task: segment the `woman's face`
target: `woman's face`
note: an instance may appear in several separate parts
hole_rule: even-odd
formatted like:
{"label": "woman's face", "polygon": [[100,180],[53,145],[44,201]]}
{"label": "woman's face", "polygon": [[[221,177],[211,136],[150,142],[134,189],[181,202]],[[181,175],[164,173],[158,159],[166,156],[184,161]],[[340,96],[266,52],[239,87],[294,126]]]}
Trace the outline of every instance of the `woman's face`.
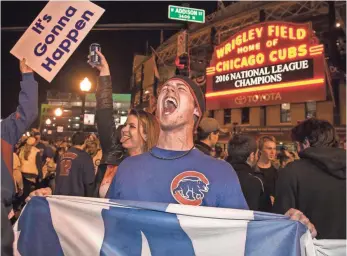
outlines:
{"label": "woman's face", "polygon": [[143,126],[139,123],[139,121],[137,117],[133,115],[129,115],[125,124],[121,131],[121,138],[120,142],[122,143],[123,148],[128,149],[128,150],[131,155],[131,151],[136,152],[142,153],[142,151],[144,144],[145,135],[143,130]]}

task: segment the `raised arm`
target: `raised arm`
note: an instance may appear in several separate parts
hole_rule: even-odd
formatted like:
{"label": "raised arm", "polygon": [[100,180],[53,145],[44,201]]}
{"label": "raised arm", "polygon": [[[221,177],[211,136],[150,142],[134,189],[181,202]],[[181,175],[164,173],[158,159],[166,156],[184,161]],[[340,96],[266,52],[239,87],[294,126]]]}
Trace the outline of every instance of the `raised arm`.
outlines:
{"label": "raised arm", "polygon": [[25,60],[20,61],[20,68],[22,75],[21,90],[19,96],[19,105],[16,111],[6,118],[1,123],[1,155],[2,159],[1,168],[1,198],[6,207],[10,207],[12,204],[12,197],[14,193],[14,182],[12,177],[13,165],[12,167],[13,147],[18,141],[26,130],[36,118],[38,114],[38,86],[34,78],[32,69],[25,64]]}
{"label": "raised arm", "polygon": [[96,93],[96,100],[97,104],[96,109],[96,120],[99,136],[101,148],[103,152],[103,155],[107,155],[110,151],[112,144],[112,134],[115,129],[113,114],[112,89],[112,84],[110,76],[98,76],[98,81]]}
{"label": "raised arm", "polygon": [[97,53],[100,57],[101,61],[100,65],[92,66],[97,68],[100,72],[100,76],[98,77],[98,81],[96,93],[96,120],[98,132],[99,133],[100,143],[103,155],[102,159],[102,163],[113,164],[117,163],[113,160],[115,159],[113,152],[115,151],[115,147],[117,147],[117,142],[118,140],[113,115],[112,87],[112,84],[109,67],[105,57],[98,50]]}
{"label": "raised arm", "polygon": [[34,78],[33,70],[25,64],[25,60],[20,61],[20,62],[20,69],[22,73],[21,90],[19,96],[19,105],[17,108],[16,112],[13,113],[1,122],[1,138],[11,145],[15,145],[23,134],[35,120],[38,115],[38,85]]}

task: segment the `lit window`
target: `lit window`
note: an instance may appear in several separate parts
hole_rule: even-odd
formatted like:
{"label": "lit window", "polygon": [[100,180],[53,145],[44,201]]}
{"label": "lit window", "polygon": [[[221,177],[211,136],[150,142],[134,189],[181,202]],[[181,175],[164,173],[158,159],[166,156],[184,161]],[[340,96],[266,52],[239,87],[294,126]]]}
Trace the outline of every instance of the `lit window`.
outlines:
{"label": "lit window", "polygon": [[228,124],[231,123],[231,109],[224,109],[224,124]]}
{"label": "lit window", "polygon": [[249,108],[242,108],[241,111],[241,124],[249,124],[249,120],[250,110]]}
{"label": "lit window", "polygon": [[280,119],[281,123],[290,123],[291,121],[290,104],[291,103],[283,103],[282,105],[281,103],[280,116],[281,114]]}
{"label": "lit window", "polygon": [[305,113],[306,119],[312,118],[315,118],[316,116],[316,102],[306,102],[305,106],[305,110],[306,114]]}

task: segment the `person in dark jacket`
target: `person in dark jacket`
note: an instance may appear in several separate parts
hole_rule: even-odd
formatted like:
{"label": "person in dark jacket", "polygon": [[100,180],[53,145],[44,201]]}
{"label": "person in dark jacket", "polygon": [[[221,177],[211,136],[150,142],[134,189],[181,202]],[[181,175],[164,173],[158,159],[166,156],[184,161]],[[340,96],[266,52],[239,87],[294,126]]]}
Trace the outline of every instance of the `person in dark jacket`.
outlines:
{"label": "person in dark jacket", "polygon": [[261,179],[253,175],[253,171],[252,167],[257,163],[257,145],[255,140],[251,137],[244,135],[234,135],[228,144],[228,156],[227,161],[232,165],[236,172],[238,176],[241,186],[244,195],[250,210],[270,212],[272,207],[271,203],[270,196],[264,192],[264,185]]}
{"label": "person in dark jacket", "polygon": [[259,159],[257,163],[254,168],[254,175],[262,179],[264,183],[265,192],[270,195],[272,203],[274,202],[274,198],[276,183],[278,175],[278,171],[274,165],[274,161],[276,158],[276,139],[272,136],[261,136],[258,141],[258,149]]}
{"label": "person in dark jacket", "polygon": [[[95,187],[93,196],[96,197],[100,197],[100,187],[103,180],[108,167],[109,165],[112,169],[112,166],[118,166],[128,155],[126,151],[122,146],[121,141],[120,143],[121,135],[121,129],[125,126],[121,125],[116,130],[112,135],[115,139],[114,145],[118,145],[118,148],[113,148],[112,152],[111,154],[108,150],[109,158],[108,156],[109,161],[106,161],[104,157],[104,151],[101,162],[98,167],[96,174],[95,183]],[[103,122],[99,118],[101,128],[103,126],[101,123]],[[105,147],[101,146],[101,148],[105,148],[107,151],[107,144]],[[101,136],[106,138],[107,133]],[[104,113],[101,113],[101,117],[102,115]]]}
{"label": "person in dark jacket", "polygon": [[84,197],[92,197],[94,189],[94,182],[95,178],[94,165],[91,157],[85,150],[85,138],[83,132],[75,132],[72,136],[71,140],[72,142],[72,146],[67,152],[63,154],[60,160],[57,164],[56,177],[56,181],[54,193],[56,195],[81,196]]}
{"label": "person in dark jacket", "polygon": [[21,90],[19,96],[19,105],[16,111],[6,118],[1,121],[1,249],[2,255],[13,255],[12,242],[13,244],[13,231],[8,217],[12,209],[12,205],[15,191],[12,172],[13,168],[13,147],[19,140],[24,133],[35,120],[38,115],[38,85],[34,78],[33,72],[31,68],[27,66],[24,58],[20,63],[20,70],[22,74]]}
{"label": "person in dark jacket", "polygon": [[201,121],[197,130],[198,139],[195,143],[195,147],[205,154],[211,156],[212,154],[212,150],[215,146],[218,141],[219,137],[220,128],[219,124],[217,120],[213,118],[209,118],[205,117]]}
{"label": "person in dark jacket", "polygon": [[33,128],[31,134],[31,136],[35,137],[36,141],[35,147],[39,149],[40,150],[40,154],[42,159],[43,164],[45,161],[46,155],[45,157],[46,150],[46,146],[42,141],[42,139],[41,134],[39,130],[35,128]]}
{"label": "person in dark jacket", "polygon": [[335,129],[329,122],[315,119],[309,119],[292,128],[292,139],[297,143],[300,159],[288,164],[279,174],[278,182],[276,188],[276,195],[274,209],[275,213],[283,213],[292,208],[296,208],[306,215],[315,226],[318,233],[317,239],[346,239],[346,150],[338,148],[338,142]]}
{"label": "person in dark jacket", "polygon": [[96,120],[101,147],[103,154],[96,176],[95,183],[95,189],[94,196],[99,197],[105,197],[109,187],[117,171],[119,164],[128,156],[134,156],[146,152],[156,144],[159,136],[159,125],[155,116],[142,110],[133,109],[129,111],[127,122],[121,130],[117,132],[113,116],[112,84],[109,67],[106,59],[101,52],[97,51],[97,53],[100,57],[101,61],[100,65],[94,66],[100,71],[96,93],[96,99],[97,103],[96,110]]}

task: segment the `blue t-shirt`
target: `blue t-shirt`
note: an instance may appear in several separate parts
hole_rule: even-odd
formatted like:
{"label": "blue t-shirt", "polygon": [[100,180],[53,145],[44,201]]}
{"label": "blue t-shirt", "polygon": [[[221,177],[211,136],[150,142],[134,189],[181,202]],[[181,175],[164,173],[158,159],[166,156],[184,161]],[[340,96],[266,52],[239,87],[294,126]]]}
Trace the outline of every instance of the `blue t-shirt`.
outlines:
{"label": "blue t-shirt", "polygon": [[[115,176],[108,192],[107,197],[113,199],[170,203],[176,203],[189,205],[244,209],[249,209],[241,189],[237,175],[230,164],[222,160],[218,160],[204,154],[197,149],[194,149],[185,156],[174,160],[165,160],[159,159],[153,156],[148,152],[141,155],[128,158],[121,163]],[[167,158],[172,158],[183,154],[187,151],[171,151],[153,147],[152,151],[155,156]]]}

